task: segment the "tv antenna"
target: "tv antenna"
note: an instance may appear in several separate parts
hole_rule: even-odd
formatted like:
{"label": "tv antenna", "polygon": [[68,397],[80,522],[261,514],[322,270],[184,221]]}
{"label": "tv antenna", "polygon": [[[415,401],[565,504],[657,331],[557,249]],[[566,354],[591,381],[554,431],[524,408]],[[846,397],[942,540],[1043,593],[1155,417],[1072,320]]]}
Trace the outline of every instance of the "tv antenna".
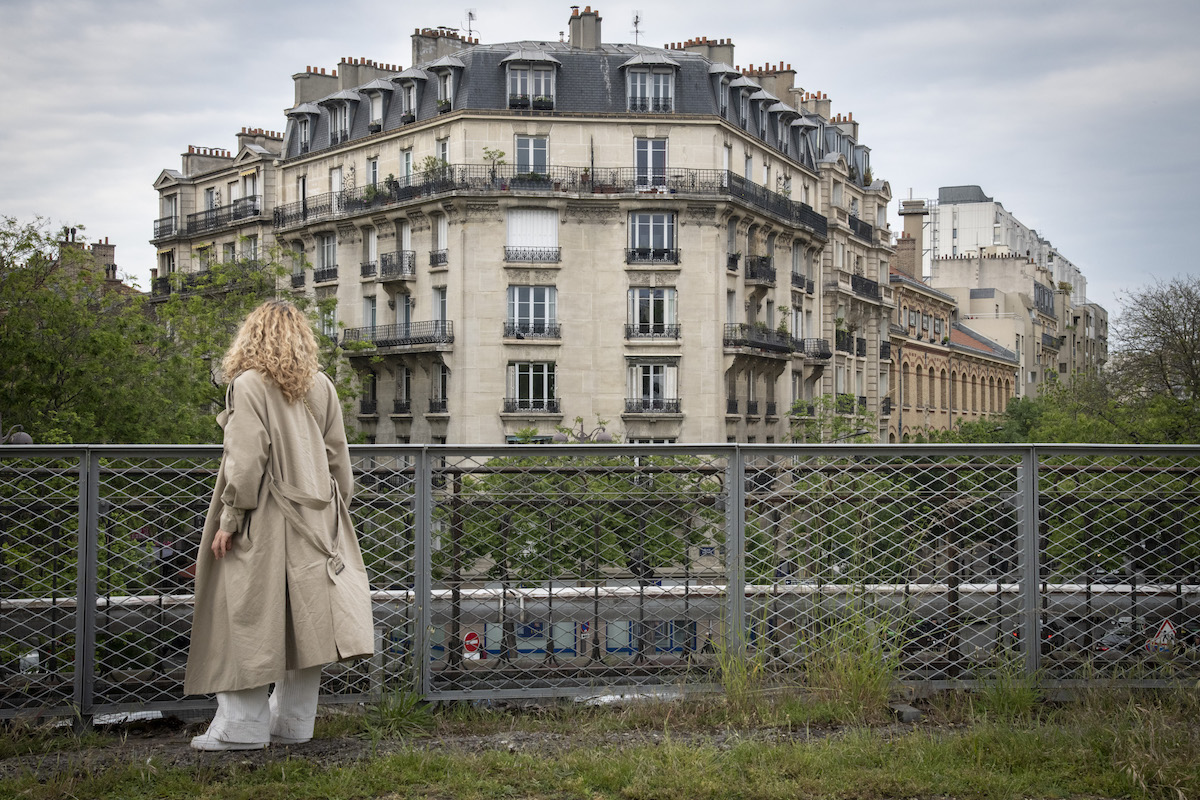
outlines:
{"label": "tv antenna", "polygon": [[632,17],[633,33],[635,44],[639,44],[640,30],[640,26],[642,22],[642,12],[635,9],[632,13]]}
{"label": "tv antenna", "polygon": [[466,9],[467,19],[467,38],[472,39],[473,29],[472,24],[477,18],[477,12],[475,8]]}

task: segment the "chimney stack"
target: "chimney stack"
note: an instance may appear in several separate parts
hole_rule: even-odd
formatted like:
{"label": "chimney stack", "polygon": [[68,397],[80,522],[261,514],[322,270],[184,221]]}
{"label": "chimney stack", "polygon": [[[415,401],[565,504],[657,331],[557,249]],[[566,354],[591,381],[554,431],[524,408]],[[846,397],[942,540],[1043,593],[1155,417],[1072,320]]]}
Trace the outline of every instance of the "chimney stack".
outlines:
{"label": "chimney stack", "polygon": [[601,29],[601,18],[598,11],[593,11],[590,6],[585,6],[584,10],[580,13],[578,6],[572,6],[572,14],[569,20],[569,43],[572,48],[588,50],[598,50],[602,44]]}

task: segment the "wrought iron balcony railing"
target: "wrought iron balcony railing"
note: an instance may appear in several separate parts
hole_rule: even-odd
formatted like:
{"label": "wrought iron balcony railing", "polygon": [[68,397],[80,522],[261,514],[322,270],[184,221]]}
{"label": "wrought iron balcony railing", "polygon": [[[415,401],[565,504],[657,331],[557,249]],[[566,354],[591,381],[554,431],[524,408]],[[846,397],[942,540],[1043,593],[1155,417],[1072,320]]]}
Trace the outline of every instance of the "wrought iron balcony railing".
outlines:
{"label": "wrought iron balcony railing", "polygon": [[553,322],[515,322],[509,321],[504,324],[504,337],[520,339],[556,339],[561,338],[561,327],[559,323]]}
{"label": "wrought iron balcony railing", "polygon": [[839,352],[852,353],[854,348],[854,338],[851,332],[844,330],[837,330],[835,333],[835,340],[834,347]]}
{"label": "wrought iron balcony railing", "polygon": [[368,343],[378,348],[395,347],[406,347],[450,344],[454,343],[453,325],[451,321],[436,320],[353,328],[349,328],[344,331],[342,340],[344,344],[355,342]]}
{"label": "wrought iron balcony railing", "polygon": [[412,407],[411,400],[407,398],[395,398],[393,402],[393,408],[392,413],[395,415],[411,415],[412,411]]}
{"label": "wrought iron balcony railing", "polygon": [[409,250],[403,250],[381,254],[378,278],[382,281],[410,278],[415,277],[415,251]]}
{"label": "wrought iron balcony railing", "polygon": [[180,230],[178,217],[173,216],[161,218],[155,221],[153,228],[153,238],[157,239],[177,235]]}
{"label": "wrought iron balcony railing", "polygon": [[741,257],[740,253],[728,253],[727,255],[726,266],[727,270],[732,271],[736,271]]}
{"label": "wrought iron balcony railing", "polygon": [[859,275],[851,274],[851,288],[854,293],[867,298],[878,300],[881,296],[879,283]]}
{"label": "wrought iron balcony railing", "polygon": [[885,341],[880,343],[880,349],[879,356],[880,360],[890,360],[891,356],[891,346],[890,341]]}
{"label": "wrought iron balcony railing", "polygon": [[856,217],[852,216],[848,218],[852,235],[868,242],[873,242],[873,229],[871,225]]}
{"label": "wrought iron balcony railing", "polygon": [[886,397],[882,399],[880,406],[880,414],[884,416],[890,415],[893,409],[891,397]]}
{"label": "wrought iron balcony railing", "polygon": [[672,399],[640,397],[636,398],[625,398],[625,413],[655,413],[676,414],[681,413],[680,399]]}
{"label": "wrought iron balcony railing", "polygon": [[673,98],[669,97],[631,97],[629,100],[629,110],[633,112],[648,113],[671,113],[673,110]]}
{"label": "wrought iron balcony railing", "polygon": [[504,259],[508,262],[543,262],[556,263],[560,261],[561,253],[561,247],[516,247],[504,246]]}
{"label": "wrought iron balcony railing", "polygon": [[764,326],[741,323],[725,323],[723,346],[730,347],[746,346],[773,352],[788,353],[792,352],[792,339],[788,334]]}
{"label": "wrought iron balcony railing", "polygon": [[371,278],[376,276],[377,272],[377,262],[372,261],[361,262],[360,271],[360,276],[364,278]]}
{"label": "wrought iron balcony railing", "polygon": [[517,413],[526,412],[555,414],[560,413],[560,398],[505,398],[503,402],[503,413]]}
{"label": "wrought iron balcony railing", "polygon": [[626,250],[626,262],[630,264],[647,263],[660,263],[679,264],[680,251],[676,249],[642,248],[634,248]]}
{"label": "wrought iron balcony railing", "polygon": [[220,229],[241,220],[254,218],[262,214],[262,197],[257,195],[239,199],[229,204],[186,215],[186,229],[189,234],[198,233]]}
{"label": "wrought iron balcony railing", "polygon": [[299,272],[291,274],[291,282],[292,288],[300,288],[304,286],[306,282],[306,274],[303,272]]}
{"label": "wrought iron balcony railing", "polygon": [[747,257],[745,274],[747,282],[764,283],[774,284],[776,280],[776,272],[773,265],[773,257],[764,255],[752,255]]}
{"label": "wrought iron balcony railing", "polygon": [[332,282],[338,280],[338,265],[332,265],[313,270],[314,283]]}
{"label": "wrought iron balcony railing", "polygon": [[375,415],[378,411],[378,407],[377,400],[364,398],[360,400],[360,415]]}
{"label": "wrought iron balcony railing", "polygon": [[446,398],[430,398],[429,403],[429,414],[443,414],[448,413],[448,404]]}
{"label": "wrought iron balcony railing", "polygon": [[777,406],[776,402],[772,401],[767,401],[765,405],[765,416],[769,417],[773,417],[777,416]]}
{"label": "wrought iron balcony railing", "polygon": [[625,324],[625,339],[676,339],[680,338],[681,326],[677,324],[645,323]]}
{"label": "wrought iron balcony railing", "polygon": [[595,194],[643,193],[649,188],[668,194],[729,197],[772,215],[792,225],[805,228],[822,237],[827,236],[827,220],[809,206],[756,184],[729,170],[667,168],[649,175],[646,170],[635,168],[550,167],[533,177],[527,172],[518,172],[516,165],[471,164],[442,167],[374,185],[315,195],[273,209],[274,227],[284,228],[326,219],[363,213],[449,194],[492,194],[504,192]]}
{"label": "wrought iron balcony railing", "polygon": [[735,398],[727,398],[726,411],[727,415],[735,415],[739,414],[739,400]]}
{"label": "wrought iron balcony railing", "polygon": [[866,357],[867,353],[867,339],[858,336],[855,341],[855,354],[859,357]]}
{"label": "wrought iron balcony railing", "polygon": [[747,404],[746,416],[755,417],[759,415],[759,402],[756,400],[748,400],[746,406]]}
{"label": "wrought iron balcony railing", "polygon": [[429,257],[429,263],[431,267],[446,266],[448,263],[448,249],[430,250]]}
{"label": "wrought iron balcony railing", "polygon": [[836,394],[835,403],[836,412],[843,414],[852,414],[855,410],[856,397],[851,394],[843,394]]}
{"label": "wrought iron balcony railing", "polygon": [[833,356],[828,340],[820,338],[806,338],[804,339],[793,339],[793,345],[795,350],[803,353],[804,356],[811,359],[829,359]]}

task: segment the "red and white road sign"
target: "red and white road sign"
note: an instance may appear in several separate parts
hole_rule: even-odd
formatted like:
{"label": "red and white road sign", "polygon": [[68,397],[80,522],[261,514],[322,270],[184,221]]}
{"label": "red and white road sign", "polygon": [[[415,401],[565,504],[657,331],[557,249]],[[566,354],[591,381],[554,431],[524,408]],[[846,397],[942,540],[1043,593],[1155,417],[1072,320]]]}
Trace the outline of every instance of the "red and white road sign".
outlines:
{"label": "red and white road sign", "polygon": [[1164,619],[1155,636],[1147,642],[1146,649],[1152,652],[1158,652],[1169,651],[1173,649],[1176,639],[1176,632],[1175,628],[1169,619]]}
{"label": "red and white road sign", "polygon": [[476,653],[479,649],[479,635],[475,632],[468,632],[464,637],[464,650],[468,653]]}

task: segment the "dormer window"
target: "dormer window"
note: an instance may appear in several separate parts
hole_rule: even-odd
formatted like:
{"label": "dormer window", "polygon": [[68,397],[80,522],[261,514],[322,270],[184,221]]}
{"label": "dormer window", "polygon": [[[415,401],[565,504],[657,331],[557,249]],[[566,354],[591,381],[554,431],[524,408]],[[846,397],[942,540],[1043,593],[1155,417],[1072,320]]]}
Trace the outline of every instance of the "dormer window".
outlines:
{"label": "dormer window", "polygon": [[304,153],[309,150],[310,138],[310,127],[308,118],[305,117],[298,120],[297,129],[300,152]]}
{"label": "dormer window", "polygon": [[674,111],[674,80],[679,64],[664,55],[654,54],[637,55],[625,62],[622,67],[626,72],[628,107],[629,111],[651,113],[670,113]]}
{"label": "dormer window", "polygon": [[296,153],[301,154],[307,153],[311,146],[313,127],[312,119],[320,115],[321,111],[317,105],[310,103],[303,103],[286,112],[289,117],[295,121],[295,126],[293,130],[295,140],[297,144]]}
{"label": "dormer window", "polygon": [[439,112],[443,112],[451,110],[453,103],[453,76],[451,72],[447,70],[438,76],[438,108]]}
{"label": "dormer window", "polygon": [[350,130],[350,112],[348,104],[343,103],[334,107],[331,114],[331,143],[337,143],[349,140]]}
{"label": "dormer window", "polygon": [[554,86],[554,71],[553,67],[524,64],[514,64],[509,67],[509,108],[533,108],[541,110],[549,110],[554,108],[555,91]]}

